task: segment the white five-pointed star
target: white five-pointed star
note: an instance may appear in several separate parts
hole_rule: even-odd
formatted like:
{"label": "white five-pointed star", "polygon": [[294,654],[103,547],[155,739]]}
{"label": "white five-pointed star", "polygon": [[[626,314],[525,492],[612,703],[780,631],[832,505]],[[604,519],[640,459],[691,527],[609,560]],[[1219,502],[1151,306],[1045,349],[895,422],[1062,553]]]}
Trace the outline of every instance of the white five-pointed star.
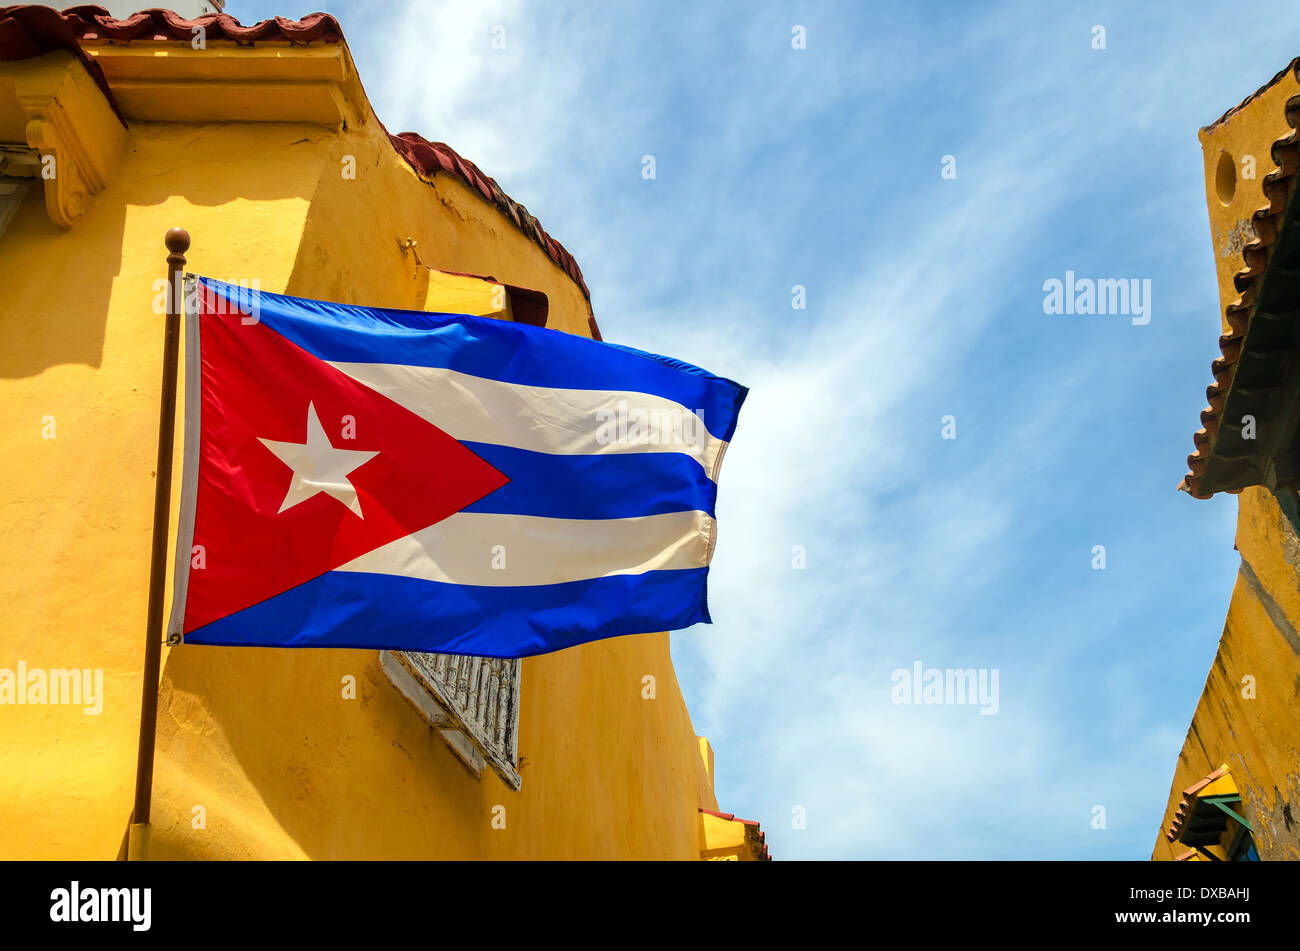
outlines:
{"label": "white five-pointed star", "polygon": [[364,518],[356,491],[347,476],[380,453],[376,451],[358,451],[335,448],[331,443],[318,418],[313,404],[309,402],[307,417],[307,436],[304,444],[275,441],[258,437],[260,441],[285,464],[293,470],[294,478],[279,510],[281,512],[323,491],[343,503],[359,517]]}

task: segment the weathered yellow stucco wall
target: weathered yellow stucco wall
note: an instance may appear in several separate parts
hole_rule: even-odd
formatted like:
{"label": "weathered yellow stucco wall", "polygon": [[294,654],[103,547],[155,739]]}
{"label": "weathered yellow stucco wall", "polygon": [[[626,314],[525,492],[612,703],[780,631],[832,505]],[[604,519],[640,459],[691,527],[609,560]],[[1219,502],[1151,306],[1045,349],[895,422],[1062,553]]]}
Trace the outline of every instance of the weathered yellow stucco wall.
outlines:
{"label": "weathered yellow stucco wall", "polygon": [[[1204,184],[1219,297],[1218,312],[1222,331],[1228,329],[1224,308],[1241,296],[1233,282],[1233,276],[1245,266],[1242,250],[1244,244],[1256,238],[1251,219],[1256,210],[1269,204],[1262,190],[1264,176],[1277,167],[1270,153],[1273,143],[1291,130],[1285,117],[1286,101],[1300,93],[1300,84],[1289,69],[1273,83],[1219,121],[1201,130],[1199,136],[1203,153]],[[1212,352],[1213,337],[1207,339],[1207,350]]]}
{"label": "weathered yellow stucco wall", "polygon": [[[150,121],[169,101],[137,83],[123,96],[130,132],[112,179],[70,231],[57,228],[34,187],[0,241],[0,600],[0,667],[103,669],[103,711],[92,717],[75,705],[0,706],[0,858],[115,858],[123,853],[135,772],[163,323],[150,307],[164,269],[163,233],[175,225],[190,230],[189,270],[225,280],[258,280],[263,290],[354,303],[420,309],[426,282],[399,241],[413,238],[423,263],[543,290],[549,297],[549,327],[587,335],[588,304],[576,284],[505,217],[457,178],[422,179],[395,153],[365,101],[345,50],[341,50],[339,93],[346,101],[346,130],[316,122],[237,122]],[[523,787],[514,793],[488,768],[478,781],[391,685],[372,651],[180,647],[164,650],[154,798],[153,857],[444,858],[700,857],[698,806],[716,807],[711,781],[670,661],[667,633],[599,642],[523,662],[519,749]],[[355,181],[341,175],[345,155],[357,157]],[[294,51],[285,46],[275,68],[292,71]],[[356,677],[357,699],[342,698],[346,675]],[[505,806],[505,829],[492,828],[493,806]],[[644,677],[656,677],[655,700],[643,697]],[[192,827],[197,806],[205,811],[206,829]],[[324,57],[313,47],[311,69],[320,71]],[[192,55],[173,45],[166,57]],[[42,438],[52,417],[56,438]]]}
{"label": "weathered yellow stucco wall", "polygon": [[[1300,634],[1300,540],[1272,493],[1264,487],[1251,487],[1240,493],[1235,543],[1242,560],[1218,651],[1178,760],[1153,859],[1170,859],[1188,850],[1184,844],[1167,842],[1165,835],[1185,789],[1226,762],[1243,798],[1244,814],[1253,827],[1256,846],[1262,859],[1300,859]],[[1221,327],[1228,330],[1224,307],[1241,296],[1231,278],[1245,266],[1241,247],[1255,238],[1251,223],[1253,211],[1269,204],[1260,187],[1264,176],[1275,168],[1270,146],[1290,130],[1285,117],[1286,101],[1300,93],[1300,84],[1289,69],[1279,80],[1219,122],[1202,131],[1206,192],[1218,284]]]}
{"label": "weathered yellow stucco wall", "polygon": [[1179,756],[1153,859],[1171,859],[1187,850],[1187,846],[1164,837],[1185,790],[1226,762],[1243,798],[1243,815],[1252,823],[1254,840],[1262,859],[1300,859],[1300,769],[1300,732],[1297,715],[1300,686],[1300,636],[1296,635],[1300,612],[1300,540],[1268,491],[1257,487],[1242,492],[1237,540],[1243,558],[1217,653]]}

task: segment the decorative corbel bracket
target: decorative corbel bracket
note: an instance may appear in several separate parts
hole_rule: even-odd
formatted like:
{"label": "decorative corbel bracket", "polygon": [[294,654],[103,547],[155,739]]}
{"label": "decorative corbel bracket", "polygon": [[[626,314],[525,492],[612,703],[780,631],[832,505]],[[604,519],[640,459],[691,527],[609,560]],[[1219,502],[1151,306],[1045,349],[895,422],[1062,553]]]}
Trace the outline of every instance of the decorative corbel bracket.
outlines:
{"label": "decorative corbel bracket", "polygon": [[[0,140],[20,140],[12,143],[29,147],[32,178],[43,183],[48,214],[55,224],[67,230],[82,216],[94,195],[106,187],[126,144],[126,128],[103,91],[90,76],[83,64],[69,53],[58,51],[28,60],[1,64],[0,91],[11,91],[9,101],[0,103]],[[14,134],[20,122],[22,133]]]}

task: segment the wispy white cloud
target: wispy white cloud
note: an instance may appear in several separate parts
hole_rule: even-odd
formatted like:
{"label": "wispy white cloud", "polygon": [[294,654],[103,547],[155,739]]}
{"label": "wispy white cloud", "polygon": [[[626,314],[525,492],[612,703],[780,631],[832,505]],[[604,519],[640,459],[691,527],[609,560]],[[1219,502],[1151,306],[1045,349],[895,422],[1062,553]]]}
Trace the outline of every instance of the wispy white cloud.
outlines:
{"label": "wispy white cloud", "polygon": [[[720,484],[720,540],[710,581],[715,624],[673,638],[696,728],[715,739],[723,807],[756,814],[779,856],[1145,855],[1181,739],[1181,708],[1157,721],[1148,695],[1162,633],[1131,629],[1183,579],[1088,571],[1087,552],[1100,534],[1116,553],[1143,551],[1146,520],[1175,482],[1136,486],[1117,524],[1103,508],[1086,535],[1060,539],[1062,509],[1092,505],[1102,491],[1078,481],[1099,452],[1123,467],[1128,446],[1098,444],[1126,427],[1158,426],[1136,410],[1098,424],[1099,388],[1143,394],[1141,348],[1171,339],[1168,309],[1150,329],[1048,325],[1038,308],[1043,278],[1135,242],[1131,230],[1109,235],[1086,211],[1132,168],[1159,158],[1134,154],[1134,135],[1181,136],[1187,131],[1134,89],[1173,97],[1195,49],[1152,39],[1156,25],[1116,14],[1110,36],[1143,36],[1141,63],[1119,48],[1114,67],[1056,68],[1092,24],[1043,22],[1029,5],[971,18],[940,55],[914,33],[859,23],[848,6],[818,14],[806,55],[790,51],[788,14],[762,6],[738,23],[723,11],[680,11],[669,26],[642,10],[601,11],[509,2],[485,10],[469,3],[367,5],[367,31],[348,31],[377,111],[389,126],[448,141],[520,198],[580,259],[602,324],[617,341],[687,359],[752,387]],[[1000,667],[1000,713],[982,718],[975,707],[912,707],[889,702],[890,672],[919,660],[932,667]],[[920,140],[934,147],[932,171],[905,177],[896,157]],[[1203,520],[1196,542],[1226,528],[1230,515],[1206,508]],[[1111,839],[1090,830],[1091,807],[1107,806]],[[808,219],[833,189],[845,214]],[[959,179],[939,180],[940,154],[958,155]],[[640,180],[641,154],[657,154],[660,179]],[[790,309],[791,284],[808,285],[808,310]],[[958,439],[940,440],[940,415],[956,415]],[[1166,263],[1166,276],[1204,265],[1203,257]],[[808,829],[790,829],[792,806],[807,807]],[[1199,202],[1194,180],[1168,213]],[[792,546],[805,546],[807,570],[791,568]],[[506,51],[491,49],[493,26],[505,26]]]}
{"label": "wispy white cloud", "polygon": [[548,15],[521,0],[497,0],[485,3],[468,0],[382,2],[365,0],[345,6],[345,30],[376,112],[391,132],[415,131],[433,141],[445,141],[503,184],[511,196],[528,206],[544,203],[561,162],[597,132],[588,130],[587,117],[568,114],[577,103],[582,83],[592,81],[587,49],[602,47],[603,39],[576,14]]}

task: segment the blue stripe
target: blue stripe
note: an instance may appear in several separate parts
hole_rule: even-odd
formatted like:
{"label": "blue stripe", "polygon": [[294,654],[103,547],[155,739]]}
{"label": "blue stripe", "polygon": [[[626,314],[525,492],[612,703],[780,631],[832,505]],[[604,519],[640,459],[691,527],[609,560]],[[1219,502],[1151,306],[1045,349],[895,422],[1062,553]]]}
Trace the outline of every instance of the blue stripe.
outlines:
{"label": "blue stripe", "polygon": [[185,635],[185,643],[209,645],[389,649],[496,657],[521,657],[545,653],[607,637],[682,629],[697,623],[710,623],[706,600],[707,567],[616,576],[552,585],[520,587],[463,586],[387,575],[334,571]]}
{"label": "blue stripe", "polygon": [[465,446],[510,478],[511,482],[464,509],[473,513],[512,514],[574,519],[615,519],[697,510],[713,516],[717,489],[696,460],[681,453],[644,453],[589,455],[556,455],[475,442],[464,442]]}
{"label": "blue stripe", "polygon": [[552,330],[483,317],[361,307],[246,290],[202,277],[201,282],[236,307],[249,311],[252,296],[260,321],[315,356],[329,362],[381,363],[444,368],[510,383],[557,388],[633,391],[661,396],[699,413],[710,434],[730,442],[747,388],[677,360]]}

